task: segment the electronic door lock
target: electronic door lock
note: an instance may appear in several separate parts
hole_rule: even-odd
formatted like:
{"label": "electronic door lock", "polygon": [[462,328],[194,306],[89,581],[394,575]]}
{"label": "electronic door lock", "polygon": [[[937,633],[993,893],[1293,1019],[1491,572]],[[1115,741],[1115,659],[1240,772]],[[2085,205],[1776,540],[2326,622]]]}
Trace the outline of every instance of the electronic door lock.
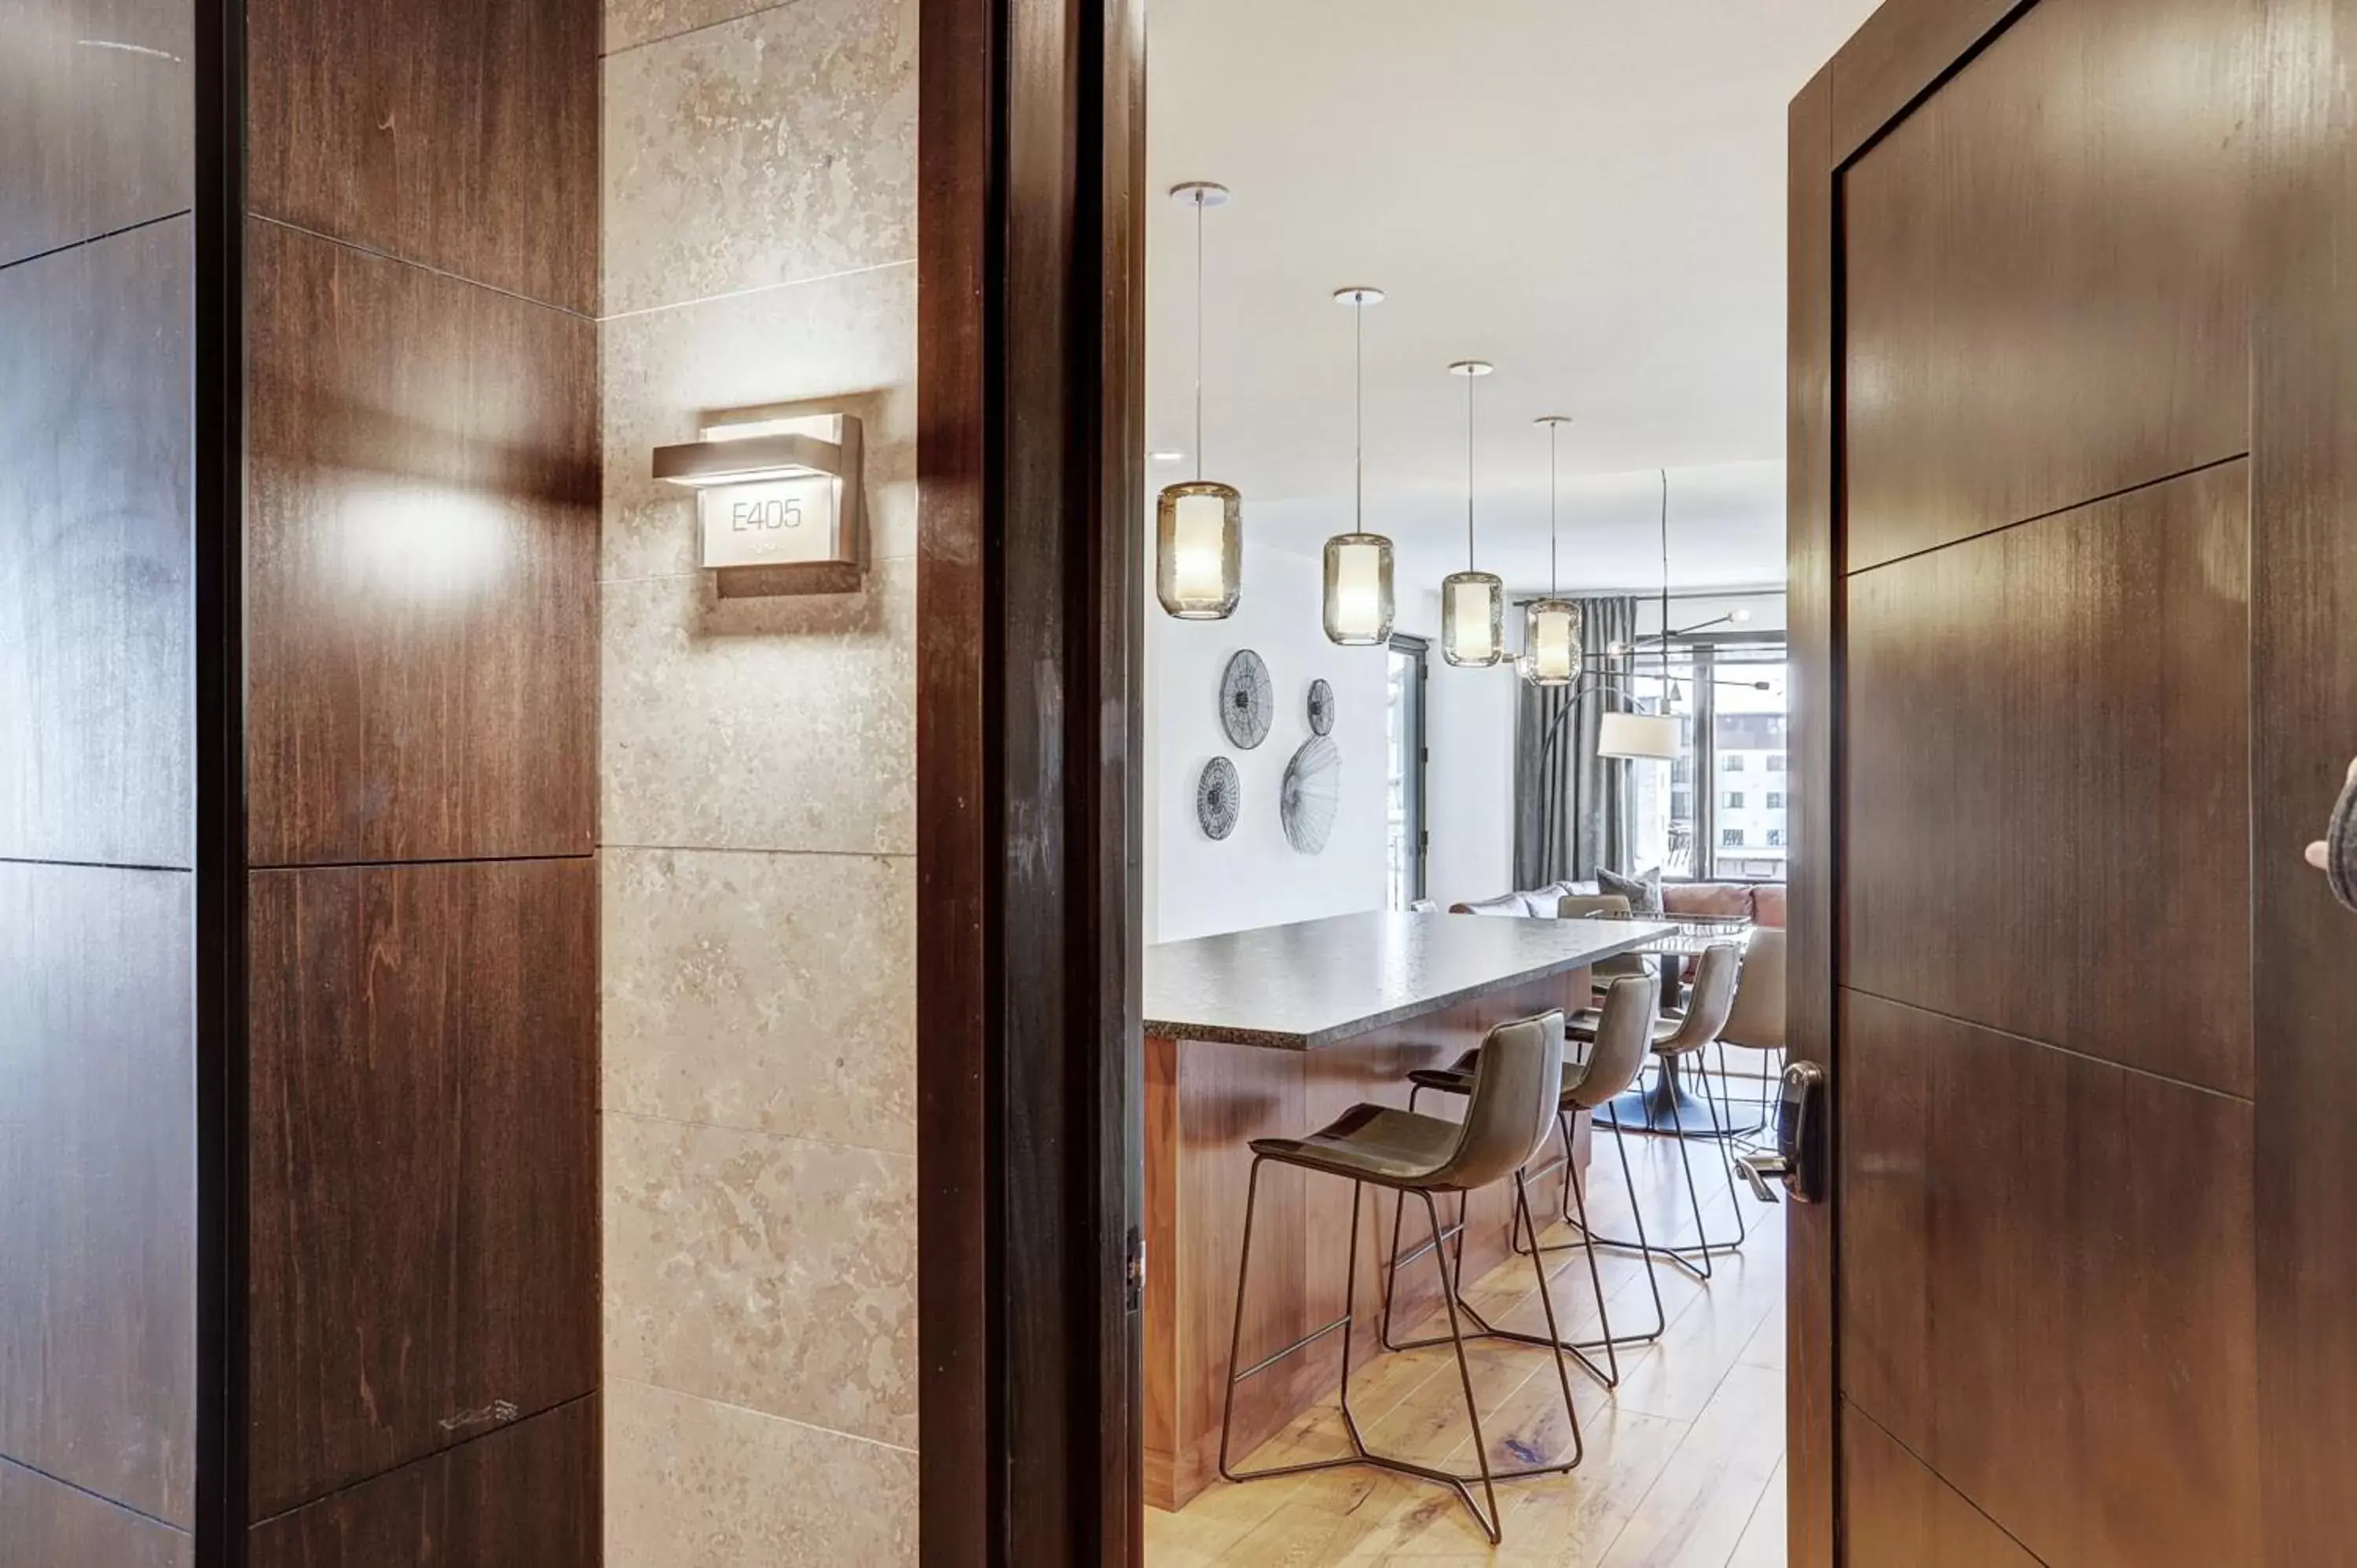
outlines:
{"label": "electronic door lock", "polygon": [[1820,1202],[1825,1195],[1824,1163],[1826,1144],[1824,1123],[1825,1073],[1820,1064],[1800,1061],[1786,1067],[1777,1114],[1777,1145],[1775,1151],[1738,1155],[1736,1164],[1757,1197],[1765,1204],[1780,1201],[1771,1182],[1780,1182],[1796,1202]]}

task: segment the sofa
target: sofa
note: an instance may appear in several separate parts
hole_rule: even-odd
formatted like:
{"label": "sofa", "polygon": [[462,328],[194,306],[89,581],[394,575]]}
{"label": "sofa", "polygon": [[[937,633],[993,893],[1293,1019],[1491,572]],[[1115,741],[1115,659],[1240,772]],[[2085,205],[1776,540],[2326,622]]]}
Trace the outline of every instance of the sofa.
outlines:
{"label": "sofa", "polygon": [[[1746,918],[1759,926],[1782,929],[1786,923],[1786,886],[1779,882],[1664,882],[1662,888],[1666,916],[1732,916]],[[1489,898],[1450,906],[1450,913],[1516,918],[1555,918],[1564,896],[1593,896],[1599,891],[1595,882],[1559,882],[1539,889],[1512,892]]]}

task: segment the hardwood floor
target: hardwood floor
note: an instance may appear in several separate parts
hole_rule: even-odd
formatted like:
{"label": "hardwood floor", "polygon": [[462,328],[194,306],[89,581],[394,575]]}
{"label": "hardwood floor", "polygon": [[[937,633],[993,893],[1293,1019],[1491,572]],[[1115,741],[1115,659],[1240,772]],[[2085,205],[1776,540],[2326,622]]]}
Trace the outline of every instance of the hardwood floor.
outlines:
{"label": "hardwood floor", "polygon": [[[1740,1254],[1721,1258],[1707,1286],[1668,1266],[1658,1271],[1667,1327],[1658,1344],[1622,1353],[1622,1386],[1613,1394],[1574,1369],[1574,1395],[1586,1443],[1586,1459],[1570,1476],[1501,1486],[1505,1541],[1492,1550],[1459,1501],[1446,1488],[1361,1467],[1237,1486],[1219,1482],[1179,1513],[1147,1511],[1147,1568],[1357,1568],[1492,1564],[1512,1568],[1781,1568],[1784,1562],[1784,1209],[1764,1208],[1738,1187],[1749,1238]],[[1353,1371],[1352,1405],[1370,1447],[1462,1471],[1472,1466],[1472,1445],[1453,1357],[1448,1347],[1382,1356]],[[1469,1341],[1469,1360],[1493,1466],[1527,1466],[1569,1452],[1570,1438],[1550,1359],[1543,1351],[1497,1341]],[[1516,1257],[1468,1289],[1468,1297],[1496,1323],[1536,1329],[1543,1321],[1530,1262]],[[1634,1137],[1629,1147],[1650,1229],[1684,1205],[1674,1144]],[[1339,1411],[1331,1397],[1249,1457],[1254,1467],[1343,1453]],[[1602,1282],[1616,1333],[1649,1324],[1652,1309],[1642,1264],[1632,1254],[1599,1253]],[[1592,1337],[1598,1319],[1583,1252],[1549,1253],[1550,1287],[1558,1315],[1574,1337]],[[1599,1230],[1626,1235],[1630,1197],[1606,1134],[1599,1133],[1589,1206]],[[1714,1156],[1696,1149],[1706,1222],[1715,1240],[1730,1234],[1738,1209]],[[1402,1335],[1413,1338],[1446,1328],[1437,1317]],[[1751,1080],[1737,1079],[1738,1095],[1757,1092]],[[1675,1239],[1691,1239],[1691,1217]]]}

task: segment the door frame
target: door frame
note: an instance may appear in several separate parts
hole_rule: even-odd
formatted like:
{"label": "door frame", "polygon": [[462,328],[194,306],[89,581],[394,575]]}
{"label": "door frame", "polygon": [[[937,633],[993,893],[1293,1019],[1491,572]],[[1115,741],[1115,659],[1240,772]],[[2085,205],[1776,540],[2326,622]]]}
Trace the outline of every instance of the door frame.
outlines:
{"label": "door frame", "polygon": [[1140,772],[1134,759],[1142,709],[1144,11],[1142,0],[921,0],[919,82],[919,542],[916,665],[919,1057],[920,1556],[926,1568],[1142,1564],[1141,1276]]}
{"label": "door frame", "polygon": [[1819,1063],[1827,1081],[1826,1201],[1788,1207],[1787,1468],[1789,1568],[1835,1568],[1845,1561],[1840,1534],[1838,1253],[1838,912],[1836,899],[1843,844],[1839,791],[1844,678],[1841,324],[1842,178],[1848,166],[2037,0],[1887,0],[1794,98],[1789,112],[1788,263],[1788,628],[1792,811],[1788,878],[1788,1033],[1791,1060]]}

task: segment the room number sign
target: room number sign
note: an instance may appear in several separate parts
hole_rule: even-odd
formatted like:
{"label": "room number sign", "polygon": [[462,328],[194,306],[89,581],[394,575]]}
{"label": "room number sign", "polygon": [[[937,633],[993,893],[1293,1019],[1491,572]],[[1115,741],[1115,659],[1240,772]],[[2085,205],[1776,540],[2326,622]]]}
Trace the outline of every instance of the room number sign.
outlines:
{"label": "room number sign", "polygon": [[776,564],[830,560],[837,555],[836,481],[823,476],[710,487],[699,492],[704,544],[704,564],[708,567]]}

